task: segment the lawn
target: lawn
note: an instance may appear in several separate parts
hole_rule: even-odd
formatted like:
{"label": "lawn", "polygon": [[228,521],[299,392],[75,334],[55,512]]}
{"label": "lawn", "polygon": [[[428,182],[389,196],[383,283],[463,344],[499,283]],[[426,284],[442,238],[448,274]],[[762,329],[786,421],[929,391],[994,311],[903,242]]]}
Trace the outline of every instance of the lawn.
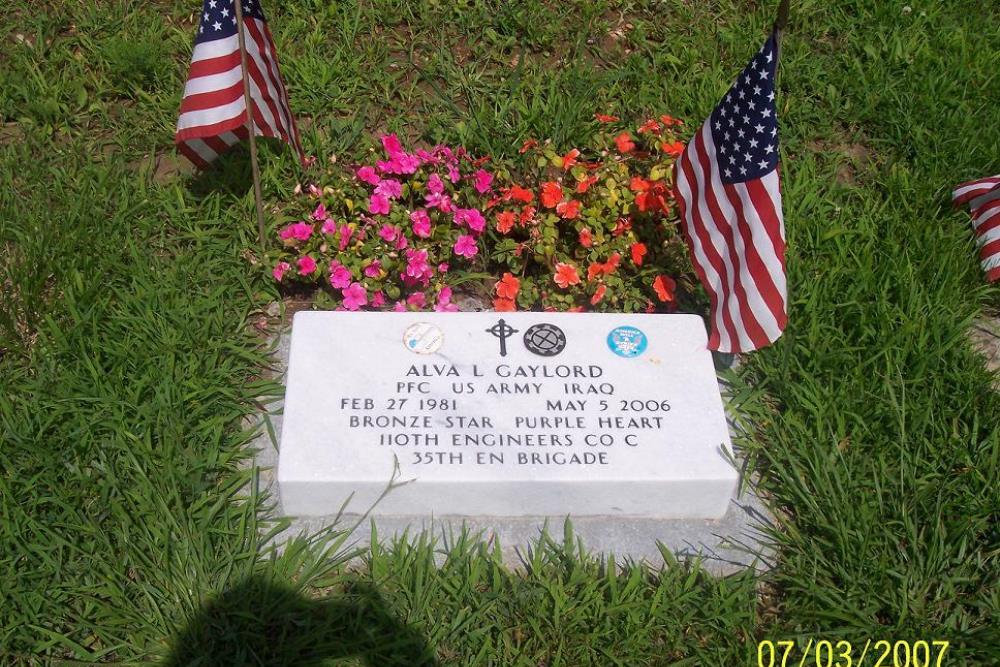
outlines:
{"label": "lawn", "polygon": [[[977,314],[1000,305],[1000,293],[982,283],[965,215],[947,206],[951,185],[1000,171],[1000,6],[971,0],[795,2],[782,56],[779,100],[791,307],[789,328],[777,345],[748,357],[735,382],[745,396],[753,436],[741,442],[781,523],[767,534],[779,553],[770,572],[715,578],[691,565],[613,567],[583,552],[570,534],[539,543],[520,570],[505,569],[490,548],[460,535],[448,543],[382,544],[364,555],[366,567],[346,569],[343,537],[334,532],[295,542],[279,554],[267,545],[267,497],[242,493],[248,482],[245,417],[278,388],[260,376],[269,359],[255,324],[279,294],[260,266],[245,152],[226,159],[222,170],[194,179],[172,152],[172,135],[199,5],[196,0],[6,1],[0,9],[0,536],[0,664],[136,663],[406,665],[755,665],[758,640],[949,640],[945,666],[1000,664],[1000,397],[966,333]],[[743,1],[578,2],[393,0],[351,1],[300,0],[266,5],[308,151],[349,161],[367,154],[378,131],[394,130],[411,140],[456,143],[503,160],[527,137],[550,138],[564,150],[588,142],[596,111],[637,119],[665,112],[699,124],[767,33],[773,6]],[[287,199],[298,179],[292,152],[268,144],[263,150],[265,198]],[[445,565],[434,567],[434,550],[448,550]]]}

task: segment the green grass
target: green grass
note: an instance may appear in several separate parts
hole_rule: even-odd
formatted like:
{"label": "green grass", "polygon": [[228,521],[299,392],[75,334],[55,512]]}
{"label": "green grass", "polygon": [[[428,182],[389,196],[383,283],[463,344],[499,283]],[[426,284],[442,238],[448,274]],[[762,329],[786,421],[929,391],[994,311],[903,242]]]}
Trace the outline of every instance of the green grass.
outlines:
{"label": "green grass", "polygon": [[[226,172],[193,181],[169,171],[173,130],[198,2],[10,2],[0,8],[0,459],[0,663],[187,661],[195,653],[207,664],[538,665],[752,665],[758,639],[949,639],[948,666],[998,663],[1000,607],[1000,400],[965,335],[971,320],[999,296],[981,283],[965,216],[946,207],[950,186],[1000,169],[1000,8],[979,2],[884,1],[794,2],[780,78],[784,189],[792,302],[789,328],[779,345],[751,356],[741,373],[754,435],[742,442],[781,521],[773,571],[717,579],[692,566],[615,568],[582,554],[572,537],[537,544],[523,573],[503,568],[488,547],[458,537],[452,544],[382,545],[365,555],[366,568],[345,569],[346,546],[337,534],[297,542],[279,555],[267,548],[262,494],[248,496],[242,418],[278,388],[258,377],[267,358],[253,327],[259,310],[277,295],[250,262],[257,249],[245,154],[228,159]],[[528,136],[551,138],[563,147],[587,143],[594,110],[636,118],[665,111],[699,123],[766,33],[772,7],[732,0],[580,3],[301,0],[267,5],[308,150],[347,161],[366,152],[376,131],[392,128],[412,139],[455,142],[502,158]],[[263,151],[266,196],[274,201],[289,195],[298,174],[290,152],[269,146]],[[444,566],[434,567],[435,548],[449,552]]]}

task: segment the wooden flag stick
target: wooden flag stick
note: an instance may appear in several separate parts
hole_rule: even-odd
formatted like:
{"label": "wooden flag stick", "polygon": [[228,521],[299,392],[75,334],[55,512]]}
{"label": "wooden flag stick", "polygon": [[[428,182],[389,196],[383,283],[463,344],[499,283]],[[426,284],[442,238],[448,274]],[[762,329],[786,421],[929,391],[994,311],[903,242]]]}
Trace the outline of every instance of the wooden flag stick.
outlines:
{"label": "wooden flag stick", "polygon": [[787,24],[789,12],[789,0],[781,0],[778,8],[776,17],[773,28],[775,35],[776,49],[780,52],[780,45],[783,34]]}
{"label": "wooden flag stick", "polygon": [[246,125],[248,130],[254,191],[259,242],[260,246],[264,247],[265,228],[263,212],[263,200],[253,117],[248,67],[248,56],[246,48],[242,7],[242,0],[234,0],[235,14],[237,22],[238,45],[240,50],[242,75],[246,113]]}

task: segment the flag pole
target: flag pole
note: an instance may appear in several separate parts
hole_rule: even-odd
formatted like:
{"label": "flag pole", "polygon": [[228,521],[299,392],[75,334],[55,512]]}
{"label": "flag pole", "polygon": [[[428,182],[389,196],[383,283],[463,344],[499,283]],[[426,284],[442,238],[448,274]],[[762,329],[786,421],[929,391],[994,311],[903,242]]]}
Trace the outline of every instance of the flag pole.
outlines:
{"label": "flag pole", "polygon": [[248,130],[254,191],[259,244],[264,247],[265,227],[263,213],[263,204],[262,191],[253,118],[248,67],[248,56],[246,48],[242,7],[242,0],[234,0],[235,14],[237,21],[237,29],[238,41],[241,58],[242,77],[246,110],[246,126]]}
{"label": "flag pole", "polygon": [[[777,15],[773,26],[773,30],[775,35],[776,51],[780,52],[781,41],[787,24],[789,12],[789,0],[781,0],[777,11]],[[776,57],[779,57],[780,53],[775,53]]]}

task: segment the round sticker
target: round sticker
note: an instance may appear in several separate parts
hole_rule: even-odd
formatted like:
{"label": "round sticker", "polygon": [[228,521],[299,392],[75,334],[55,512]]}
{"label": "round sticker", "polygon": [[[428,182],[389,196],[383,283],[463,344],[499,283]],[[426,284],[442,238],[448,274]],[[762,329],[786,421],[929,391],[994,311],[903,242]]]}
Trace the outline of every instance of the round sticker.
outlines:
{"label": "round sticker", "polygon": [[523,339],[525,347],[534,354],[548,357],[557,355],[565,349],[566,339],[564,332],[557,326],[546,323],[532,325],[525,332]]}
{"label": "round sticker", "polygon": [[631,326],[621,326],[614,329],[608,334],[607,343],[610,350],[620,357],[631,358],[639,356],[646,350],[648,342],[646,335],[638,328]]}
{"label": "round sticker", "polygon": [[443,345],[444,335],[441,329],[435,325],[424,322],[420,322],[410,325],[404,332],[403,337],[403,341],[406,348],[411,351],[418,354],[432,354],[438,350]]}

